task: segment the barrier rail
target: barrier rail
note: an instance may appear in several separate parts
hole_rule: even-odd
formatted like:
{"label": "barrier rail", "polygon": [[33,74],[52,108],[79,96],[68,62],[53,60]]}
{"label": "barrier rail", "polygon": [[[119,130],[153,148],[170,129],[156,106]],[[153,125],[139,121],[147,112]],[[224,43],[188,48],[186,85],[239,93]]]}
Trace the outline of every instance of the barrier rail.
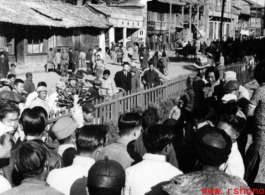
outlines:
{"label": "barrier rail", "polygon": [[[184,92],[186,88],[186,84],[188,77],[192,78],[197,74],[192,74],[188,75],[181,75],[161,85],[154,88],[145,89],[141,88],[135,91],[131,91],[123,95],[121,94],[114,95],[111,101],[97,100],[93,100],[92,102],[96,107],[94,124],[102,124],[110,120],[117,120],[120,114],[120,113],[129,112],[131,111],[132,107],[138,106],[146,109],[149,103],[153,103],[156,104],[167,99],[180,96]],[[237,73],[237,77],[238,81],[244,84],[251,79],[251,73],[247,65],[240,63],[232,64],[223,68],[219,68],[220,75],[223,75],[223,72],[231,70]],[[57,121],[60,117],[71,116],[71,112],[67,111],[61,114],[58,113],[52,116],[50,116],[49,123],[53,123]]]}

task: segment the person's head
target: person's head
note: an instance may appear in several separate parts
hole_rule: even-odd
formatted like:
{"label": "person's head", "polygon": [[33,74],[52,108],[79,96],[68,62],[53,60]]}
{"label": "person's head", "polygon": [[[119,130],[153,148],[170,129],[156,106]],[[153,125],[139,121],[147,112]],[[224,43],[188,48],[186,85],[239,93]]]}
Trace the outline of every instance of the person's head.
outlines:
{"label": "person's head", "polygon": [[78,82],[82,82],[82,81],[84,77],[83,72],[81,71],[77,71],[76,73],[76,77]]}
{"label": "person's head", "polygon": [[148,153],[157,154],[166,154],[168,153],[169,145],[171,144],[173,136],[172,132],[163,125],[161,124],[156,124],[154,125],[150,125],[143,133],[143,142],[146,149]]}
{"label": "person's head", "polygon": [[232,94],[238,96],[239,94],[239,89],[240,85],[238,81],[234,80],[229,80],[231,81],[226,82],[223,87],[223,90],[224,94]]}
{"label": "person's head", "polygon": [[53,48],[49,48],[49,51],[52,52],[53,50]]}
{"label": "person's head", "polygon": [[37,91],[38,95],[39,98],[43,100],[45,100],[47,95],[47,88],[43,86],[39,86],[41,87],[38,87],[36,91]]}
{"label": "person's head", "polygon": [[79,53],[78,49],[75,49],[76,54],[78,51]]}
{"label": "person's head", "polygon": [[140,136],[142,128],[142,123],[141,116],[137,113],[126,113],[124,114],[123,114],[119,117],[118,122],[119,133],[121,137],[125,136],[131,138],[129,139],[136,140]]}
{"label": "person's head", "polygon": [[224,74],[224,78],[223,79],[224,83],[225,83],[231,80],[237,80],[237,76],[236,72],[232,71],[226,71]]}
{"label": "person's head", "polygon": [[95,49],[98,50],[98,46],[95,46]]}
{"label": "person's head", "polygon": [[205,74],[207,81],[211,84],[215,83],[219,78],[219,70],[217,68],[213,67],[210,67],[206,70]]}
{"label": "person's head", "polygon": [[124,62],[123,65],[123,70],[127,72],[130,70],[130,66],[128,62]]}
{"label": "person's head", "polygon": [[69,52],[72,52],[73,51],[72,48],[69,48]]}
{"label": "person's head", "polygon": [[96,109],[94,105],[90,103],[87,103],[82,106],[84,120],[87,122],[91,122],[94,117],[95,111]]}
{"label": "person's head", "polygon": [[61,51],[61,49],[57,49],[57,52],[60,53]]}
{"label": "person's head", "polygon": [[88,194],[93,195],[120,195],[123,187],[124,187],[125,183],[125,171],[121,165],[117,162],[113,160],[109,160],[108,157],[104,157],[106,159],[97,161],[90,169],[88,173],[87,182],[87,188]]}
{"label": "person's head", "polygon": [[11,69],[15,69],[16,67],[17,66],[13,63],[10,65]]}
{"label": "person's head", "polygon": [[98,48],[98,52],[101,52],[103,50],[100,48]]}
{"label": "person's head", "polygon": [[3,59],[5,58],[5,54],[2,52],[0,52],[0,58]]}
{"label": "person's head", "polygon": [[157,56],[158,58],[158,52],[157,50],[154,54],[154,56]]}
{"label": "person's head", "polygon": [[93,84],[94,88],[99,89],[102,85],[102,81],[99,79],[95,79],[93,82]]}
{"label": "person's head", "polygon": [[27,72],[26,74],[26,78],[29,80],[32,80],[33,78],[33,76],[31,72]]}
{"label": "person's head", "polygon": [[264,61],[260,62],[260,63],[256,65],[256,67],[254,71],[254,77],[257,81],[260,85],[261,84],[265,83],[265,61]]}
{"label": "person's head", "polygon": [[15,160],[15,169],[22,174],[24,178],[36,178],[39,180],[45,180],[49,172],[47,157],[48,151],[45,145],[42,141],[37,140],[33,140],[35,141],[24,142],[20,148],[18,150]]}
{"label": "person's head", "polygon": [[97,61],[98,60],[102,59],[101,58],[99,54],[97,55],[96,56]]}
{"label": "person's head", "polygon": [[159,123],[159,119],[160,120],[158,112],[156,108],[150,107],[148,109],[144,111],[141,117],[142,119],[142,126],[144,130],[150,125]]}
{"label": "person's head", "polygon": [[14,82],[14,89],[19,93],[23,93],[24,89],[24,81],[20,79],[16,79]]}
{"label": "person's head", "polygon": [[47,89],[47,83],[43,81],[42,81],[38,83],[37,86],[38,87],[46,87]]}
{"label": "person's head", "polygon": [[103,71],[103,77],[106,81],[109,77],[110,75],[110,70],[107,69]]}
{"label": "person's head", "polygon": [[220,56],[223,56],[223,53],[221,51]]}
{"label": "person's head", "polygon": [[91,48],[87,51],[91,53],[94,51],[91,49]]}
{"label": "person's head", "polygon": [[77,83],[77,81],[76,74],[75,76],[74,74],[70,76],[68,80],[69,80],[69,83],[71,87],[75,87]]}
{"label": "person's head", "polygon": [[165,51],[162,52],[162,57],[166,57],[167,56]]}
{"label": "person's head", "polygon": [[66,86],[65,82],[59,81],[56,83],[56,89],[57,91],[61,91],[65,89],[66,87]]}
{"label": "person's head", "polygon": [[246,120],[238,116],[234,115],[222,115],[219,120],[217,127],[220,129],[224,130],[231,138],[233,143],[237,140],[245,126]]}
{"label": "person's head", "polygon": [[167,130],[171,130],[169,131],[174,135],[175,139],[176,140],[180,141],[182,140],[184,136],[183,135],[183,128],[182,130],[180,124],[177,120],[170,118],[172,119],[168,119],[163,122],[163,124]]}
{"label": "person's head", "polygon": [[196,131],[202,127],[206,125],[215,126],[215,125],[217,122],[218,118],[216,113],[214,109],[211,107],[207,105],[204,105],[200,107],[193,111],[192,116],[192,120],[194,127]]}
{"label": "person's head", "polygon": [[19,121],[26,136],[30,136],[34,137],[41,138],[46,128],[47,124],[47,120],[48,116],[47,113],[44,108],[40,107],[35,107],[31,109],[28,108],[24,110],[21,116]]}
{"label": "person's head", "polygon": [[151,64],[149,65],[150,71],[154,71],[154,64]]}
{"label": "person's head", "polygon": [[9,74],[7,77],[7,78],[11,83],[15,83],[14,82],[16,78],[16,76],[12,74]]}
{"label": "person's head", "polygon": [[8,127],[12,130],[11,133],[15,133],[18,127],[18,123],[20,112],[19,108],[15,104],[11,103],[2,103],[0,106],[0,120],[4,125]]}
{"label": "person's head", "polygon": [[5,159],[10,158],[11,154],[12,145],[10,139],[10,134],[6,133],[8,134],[0,133],[0,159]]}
{"label": "person's head", "polygon": [[203,169],[212,168],[219,169],[219,166],[227,161],[230,153],[231,153],[232,142],[230,137],[226,134],[226,132],[222,130],[212,126],[206,125],[196,132],[193,138],[192,142],[192,146],[193,152],[197,159],[201,164],[203,167]]}
{"label": "person's head", "polygon": [[76,136],[76,143],[78,154],[82,156],[83,155],[88,155],[92,158],[97,159],[99,155],[101,150],[104,146],[106,141],[106,136],[107,132],[106,127],[105,125],[85,125],[79,130]]}
{"label": "person's head", "polygon": [[60,144],[60,145],[65,144],[74,143],[73,139],[72,138],[73,133],[75,132],[77,128],[77,124],[74,122],[72,118],[68,117],[64,117],[62,118],[61,118],[56,122],[52,128],[52,134],[56,137]]}
{"label": "person's head", "polygon": [[132,67],[130,71],[130,72],[132,76],[133,77],[136,73],[136,68],[134,67]]}

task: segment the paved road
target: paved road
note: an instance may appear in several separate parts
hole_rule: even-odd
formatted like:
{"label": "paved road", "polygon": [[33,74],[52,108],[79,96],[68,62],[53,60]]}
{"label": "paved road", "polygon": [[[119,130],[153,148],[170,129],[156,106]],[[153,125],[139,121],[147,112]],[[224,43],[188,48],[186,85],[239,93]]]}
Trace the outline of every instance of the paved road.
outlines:
{"label": "paved road", "polygon": [[[173,54],[169,54],[171,64],[169,67],[169,73],[168,77],[172,79],[172,78],[176,78],[177,76],[182,75],[189,74],[194,70],[191,65],[194,62],[189,62],[177,61]],[[44,81],[47,83],[48,87],[48,94],[51,94],[55,89],[55,83],[60,80],[60,75],[54,72],[44,73],[46,72],[42,72],[40,73],[34,73],[33,76],[33,82],[34,82],[36,86],[39,81]],[[116,72],[122,70],[122,67],[118,65],[110,59],[106,59],[106,68],[110,70],[111,72],[111,77],[114,77]],[[85,75],[84,79],[93,80],[94,78],[93,76],[89,75]],[[18,77],[24,80],[26,76],[22,75]],[[137,63],[136,64],[139,69],[140,65],[141,64]],[[90,83],[87,83],[88,86],[90,86]]]}

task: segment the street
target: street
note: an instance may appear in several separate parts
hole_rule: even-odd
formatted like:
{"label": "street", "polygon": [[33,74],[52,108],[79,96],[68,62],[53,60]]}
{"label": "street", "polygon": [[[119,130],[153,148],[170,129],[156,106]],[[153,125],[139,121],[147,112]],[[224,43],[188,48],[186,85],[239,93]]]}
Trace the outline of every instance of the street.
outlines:
{"label": "street", "polygon": [[[184,75],[192,73],[193,68],[190,65],[194,62],[185,62],[177,61],[176,63],[176,58],[174,54],[169,54],[169,57],[171,62],[169,67],[168,76],[171,79],[178,77],[180,75]],[[43,71],[44,72],[39,72],[33,73],[33,81],[37,87],[38,82],[43,81],[47,82],[48,88],[48,94],[51,94],[55,89],[55,85],[57,81],[59,81],[61,76],[59,75],[55,72],[49,72],[47,73]],[[110,77],[114,78],[115,74],[123,68],[110,59],[108,55],[106,55],[106,60],[105,58],[106,64],[106,69],[109,69],[111,73]],[[95,79],[95,77],[91,75],[83,75],[85,76],[83,80],[88,86],[91,86],[90,82],[85,82],[85,80],[87,80],[91,81],[91,80]],[[25,73],[19,73],[18,79],[19,78],[25,81]],[[137,68],[140,68],[140,64],[136,62]],[[29,68],[27,72],[30,72]]]}

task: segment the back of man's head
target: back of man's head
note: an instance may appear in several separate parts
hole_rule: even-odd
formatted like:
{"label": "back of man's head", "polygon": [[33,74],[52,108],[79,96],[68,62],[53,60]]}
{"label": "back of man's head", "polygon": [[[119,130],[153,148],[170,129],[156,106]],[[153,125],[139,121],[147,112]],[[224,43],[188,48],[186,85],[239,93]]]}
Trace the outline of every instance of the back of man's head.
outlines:
{"label": "back of man's head", "polygon": [[141,126],[142,124],[141,116],[137,113],[127,113],[123,114],[119,117],[118,124],[119,131],[121,135],[128,135],[136,128]]}
{"label": "back of man's head", "polygon": [[16,77],[14,74],[10,74],[7,76],[7,80],[8,78],[9,80]]}
{"label": "back of man's head", "polygon": [[44,170],[47,164],[47,155],[48,151],[46,147],[43,142],[38,140],[33,140],[35,141],[24,142],[20,148],[18,150],[17,155],[15,159],[15,166],[18,172],[22,174],[24,178],[30,178],[38,176],[43,173]]}
{"label": "back of man's head", "polygon": [[20,124],[22,125],[25,135],[34,136],[41,136],[43,133],[46,127],[47,123],[47,113],[44,108],[40,107],[35,107],[31,109],[28,109],[30,108],[24,110],[21,116],[20,120]]}
{"label": "back of man's head", "polygon": [[85,125],[87,126],[83,126],[77,134],[76,138],[76,142],[78,153],[92,153],[96,151],[99,147],[103,147],[106,141],[106,135],[107,133],[106,126],[102,125]]}
{"label": "back of man's head", "polygon": [[157,109],[155,108],[149,107],[151,108],[149,108],[146,110],[144,112],[141,117],[142,119],[142,125],[143,129],[146,129],[149,125],[156,124],[159,122],[159,115]]}
{"label": "back of man's head", "polygon": [[157,124],[156,125],[152,125],[147,128],[143,133],[143,139],[144,145],[147,150],[148,153],[156,154],[160,154],[165,148],[168,145],[172,142],[173,135],[170,130],[166,129],[165,125]]}

